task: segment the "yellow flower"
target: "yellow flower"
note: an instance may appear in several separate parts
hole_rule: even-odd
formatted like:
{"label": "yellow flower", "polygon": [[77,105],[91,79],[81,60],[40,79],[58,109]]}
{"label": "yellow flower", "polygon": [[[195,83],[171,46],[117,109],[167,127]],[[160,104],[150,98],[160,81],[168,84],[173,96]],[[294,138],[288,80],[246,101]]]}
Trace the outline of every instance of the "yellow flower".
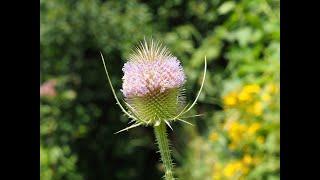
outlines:
{"label": "yellow flower", "polygon": [[209,139],[214,142],[217,140],[218,140],[219,136],[218,133],[214,132],[212,134],[211,132]]}
{"label": "yellow flower", "polygon": [[243,90],[248,93],[258,93],[260,90],[260,86],[256,84],[250,84],[252,85],[248,85],[244,86]]}
{"label": "yellow flower", "polygon": [[256,102],[253,107],[253,111],[255,115],[261,115],[262,113],[262,103],[260,102]]}
{"label": "yellow flower", "polygon": [[250,101],[252,98],[251,94],[256,93],[258,93],[260,91],[260,87],[258,85],[254,84],[250,85],[248,85],[244,86],[240,93],[239,93],[238,97],[239,101],[243,102]]}
{"label": "yellow flower", "polygon": [[248,92],[243,90],[243,91],[240,92],[238,96],[239,101],[245,102],[251,100],[251,96]]}
{"label": "yellow flower", "polygon": [[234,106],[237,102],[237,100],[236,93],[232,92],[227,95],[223,97],[224,104],[227,106]]}
{"label": "yellow flower", "polygon": [[228,147],[232,150],[235,150],[239,144],[240,144],[243,139],[244,136],[246,132],[248,127],[245,125],[234,121],[229,124],[228,123],[227,131],[230,138],[231,142]]}
{"label": "yellow flower", "polygon": [[228,128],[230,132],[242,133],[246,130],[246,126],[243,124],[241,124],[235,121],[234,121],[229,124],[229,128]]}
{"label": "yellow flower", "polygon": [[232,140],[237,142],[238,141],[241,139],[245,132],[246,132],[247,128],[245,125],[235,122],[231,122],[229,126],[228,131],[229,135]]}
{"label": "yellow flower", "polygon": [[235,161],[233,162],[232,162],[226,165],[226,166],[223,171],[224,176],[226,176],[228,178],[234,177],[236,175],[240,175],[240,177],[243,175],[248,173],[249,169],[247,166],[240,161]]}
{"label": "yellow flower", "polygon": [[266,93],[265,92],[262,96],[262,100],[266,102],[269,102],[271,98],[270,94]]}
{"label": "yellow flower", "polygon": [[235,175],[241,168],[241,163],[239,162],[234,162],[227,164],[227,165],[223,171],[223,173],[225,176],[230,178],[231,177]]}
{"label": "yellow flower", "polygon": [[242,162],[247,165],[251,165],[254,161],[254,159],[249,155],[247,154],[243,157]]}
{"label": "yellow flower", "polygon": [[248,111],[248,112],[258,116],[262,114],[262,109],[263,111],[262,104],[261,102],[256,102],[246,110]]}
{"label": "yellow flower", "polygon": [[261,125],[260,123],[254,123],[250,125],[247,131],[249,135],[252,135],[256,133],[256,131],[260,129]]}

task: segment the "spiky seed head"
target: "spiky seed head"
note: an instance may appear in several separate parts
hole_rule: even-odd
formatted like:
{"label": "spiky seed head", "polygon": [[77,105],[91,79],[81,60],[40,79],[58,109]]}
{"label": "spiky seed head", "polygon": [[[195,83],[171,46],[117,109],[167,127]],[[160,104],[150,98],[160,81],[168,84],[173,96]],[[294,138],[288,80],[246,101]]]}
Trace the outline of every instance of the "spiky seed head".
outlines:
{"label": "spiky seed head", "polygon": [[168,49],[158,42],[152,40],[148,41],[145,40],[139,45],[129,57],[128,62],[125,63],[122,70],[124,71],[122,90],[121,90],[128,104],[131,105],[131,110],[143,123],[147,122],[154,124],[160,121],[169,120],[177,115],[183,102],[182,88],[186,80],[184,72],[182,67],[180,61],[169,52]]}

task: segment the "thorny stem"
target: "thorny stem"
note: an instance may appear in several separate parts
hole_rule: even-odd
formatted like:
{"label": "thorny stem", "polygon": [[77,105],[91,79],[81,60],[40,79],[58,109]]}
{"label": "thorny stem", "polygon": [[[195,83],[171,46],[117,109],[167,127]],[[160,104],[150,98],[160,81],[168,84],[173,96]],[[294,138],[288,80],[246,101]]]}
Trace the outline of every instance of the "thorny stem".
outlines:
{"label": "thorny stem", "polygon": [[165,180],[174,180],[173,171],[173,165],[169,148],[169,144],[166,131],[166,126],[164,122],[162,121],[159,126],[154,126],[154,130],[158,146],[159,146],[160,153],[161,155],[161,159],[165,168]]}

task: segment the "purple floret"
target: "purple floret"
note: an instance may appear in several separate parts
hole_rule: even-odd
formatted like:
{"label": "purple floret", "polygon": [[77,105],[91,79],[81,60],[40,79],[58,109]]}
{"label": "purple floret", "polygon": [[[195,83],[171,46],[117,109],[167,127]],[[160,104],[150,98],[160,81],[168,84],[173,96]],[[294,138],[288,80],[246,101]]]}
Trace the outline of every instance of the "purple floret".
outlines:
{"label": "purple floret", "polygon": [[185,75],[182,67],[179,60],[175,57],[170,57],[165,59],[150,61],[139,61],[141,62],[130,61],[124,64],[123,69],[124,74],[123,79],[122,91],[124,96],[127,97],[143,96],[157,91],[163,92],[170,89],[174,88],[178,88],[182,86],[185,82]]}

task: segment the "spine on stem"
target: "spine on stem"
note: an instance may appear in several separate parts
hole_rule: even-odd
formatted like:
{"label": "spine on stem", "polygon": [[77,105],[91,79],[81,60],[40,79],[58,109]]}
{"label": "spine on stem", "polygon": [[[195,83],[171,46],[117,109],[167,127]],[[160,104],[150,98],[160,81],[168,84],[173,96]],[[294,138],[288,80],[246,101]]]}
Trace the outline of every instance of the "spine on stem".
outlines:
{"label": "spine on stem", "polygon": [[160,125],[156,126],[154,126],[155,136],[156,136],[157,144],[158,144],[161,156],[161,159],[163,163],[165,170],[165,179],[168,180],[174,180],[173,171],[173,165],[171,157],[170,149],[169,148],[169,144],[166,131],[166,126],[164,122],[161,122]]}

